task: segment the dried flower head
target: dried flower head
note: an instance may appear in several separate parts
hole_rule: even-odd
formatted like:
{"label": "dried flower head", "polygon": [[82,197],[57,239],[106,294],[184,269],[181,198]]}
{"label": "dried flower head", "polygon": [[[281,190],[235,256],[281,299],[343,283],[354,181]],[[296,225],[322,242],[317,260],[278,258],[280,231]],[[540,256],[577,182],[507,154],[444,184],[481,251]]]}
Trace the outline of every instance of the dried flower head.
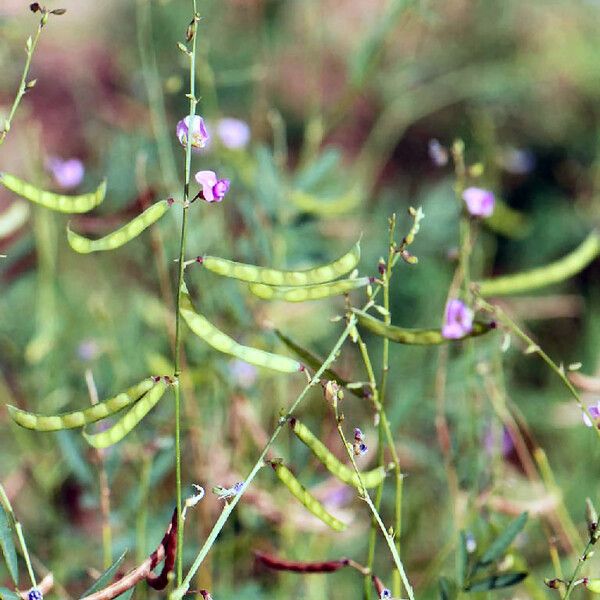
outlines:
{"label": "dried flower head", "polygon": [[495,202],[495,196],[491,191],[475,187],[469,187],[463,191],[462,197],[466,204],[468,210],[471,215],[478,217],[487,217],[491,216],[494,210]]}
{"label": "dried flower head", "polygon": [[467,307],[465,303],[458,299],[451,299],[448,303],[446,308],[444,322],[442,329],[442,335],[447,339],[459,339],[470,333],[472,329],[473,317],[473,311]]}
{"label": "dried flower head", "polygon": [[194,115],[190,124],[190,118],[189,115],[177,123],[176,134],[182,147],[187,147],[188,139],[188,135],[190,136],[192,149],[201,149],[205,147],[209,139],[209,135],[204,122],[203,118],[198,115]]}
{"label": "dried flower head", "polygon": [[339,400],[343,399],[343,392],[340,385],[336,381],[330,380],[326,382],[324,388],[325,396],[326,400],[333,403],[335,400]]}
{"label": "dried flower head", "polygon": [[227,179],[218,179],[215,172],[206,170],[208,171],[200,171],[196,173],[195,178],[202,188],[197,197],[202,197],[205,201],[210,203],[215,202],[221,202],[228,191],[230,186],[230,181]]}

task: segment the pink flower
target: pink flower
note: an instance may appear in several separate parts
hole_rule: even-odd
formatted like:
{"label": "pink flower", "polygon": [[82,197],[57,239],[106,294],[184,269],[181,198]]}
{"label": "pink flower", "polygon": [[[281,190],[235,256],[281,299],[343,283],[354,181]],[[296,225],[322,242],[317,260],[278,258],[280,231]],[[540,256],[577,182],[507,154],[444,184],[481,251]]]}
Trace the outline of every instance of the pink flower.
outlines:
{"label": "pink flower", "polygon": [[49,170],[58,186],[64,189],[71,189],[77,187],[82,181],[84,176],[85,170],[83,163],[79,160],[74,158],[66,160],[63,160],[57,157],[50,157],[46,162],[47,169]]}
{"label": "pink flower", "polygon": [[242,120],[231,118],[222,118],[217,123],[217,135],[224,147],[231,149],[240,149],[245,147],[248,143],[250,139],[250,129],[247,123]]}
{"label": "pink flower", "polygon": [[194,114],[192,121],[192,125],[190,128],[190,118],[189,115],[177,123],[176,134],[182,146],[187,148],[188,135],[191,135],[191,146],[196,149],[200,149],[205,147],[209,139],[209,135],[202,117]]}
{"label": "pink flower", "polygon": [[196,181],[203,187],[199,195],[204,198],[207,202],[220,202],[229,190],[230,182],[228,179],[217,179],[216,173],[212,171],[198,171],[195,176]]}
{"label": "pink flower", "polygon": [[469,187],[463,191],[462,197],[466,204],[468,210],[471,215],[478,217],[487,217],[491,216],[494,210],[495,200],[495,196],[491,191],[475,187]]}
{"label": "pink flower", "polygon": [[442,329],[442,336],[447,339],[459,339],[464,337],[470,333],[472,329],[473,317],[473,311],[466,306],[461,300],[455,299],[451,299],[448,303],[445,314],[444,323]]}
{"label": "pink flower", "polygon": [[[595,406],[589,406],[588,411],[597,424],[600,417],[600,400]],[[587,414],[583,413],[582,417],[584,422],[586,426],[591,427],[594,425],[590,419]]]}

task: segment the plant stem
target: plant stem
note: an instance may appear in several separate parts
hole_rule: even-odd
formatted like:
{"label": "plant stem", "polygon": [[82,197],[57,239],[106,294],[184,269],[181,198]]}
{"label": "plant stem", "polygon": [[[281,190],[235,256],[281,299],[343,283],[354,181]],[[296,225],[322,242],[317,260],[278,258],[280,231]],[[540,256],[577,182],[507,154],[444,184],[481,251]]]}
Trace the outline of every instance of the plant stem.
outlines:
{"label": "plant stem", "polygon": [[343,444],[346,449],[351,462],[360,482],[362,498],[365,500],[387,543],[395,563],[398,572],[406,590],[410,600],[414,600],[414,593],[405,571],[392,535],[387,531],[378,511],[375,507],[363,482],[350,445],[347,441],[342,429],[341,425],[343,418],[338,411],[338,402],[336,396],[333,403],[337,429]]}
{"label": "plant stem", "polygon": [[590,551],[593,545],[593,541],[590,539],[587,544],[582,555],[578,559],[577,564],[570,579],[565,593],[564,600],[568,600],[574,587],[584,563],[587,559]]}
{"label": "plant stem", "polygon": [[43,28],[46,23],[48,18],[48,14],[44,12],[41,19],[36,32],[33,38],[29,37],[26,46],[27,58],[24,67],[20,82],[19,87],[7,118],[4,123],[3,129],[0,133],[0,145],[2,145],[7,135],[10,130],[12,121],[23,96],[24,96],[27,90],[27,78],[30,68],[33,55]]}
{"label": "plant stem", "polygon": [[[189,205],[189,186],[191,171],[191,146],[192,139],[191,130],[194,119],[197,102],[195,95],[196,43],[197,37],[194,33],[191,41],[192,47],[189,54],[190,62],[189,78],[190,82],[190,89],[189,94],[190,106],[189,119],[190,129],[188,133],[186,150],[183,201],[183,212],[181,230],[178,269],[178,282],[176,290],[176,312],[174,374],[176,381],[174,388],[175,410],[175,448],[176,470],[177,520],[178,525],[177,534],[177,584],[181,585],[183,574],[183,530],[182,507],[181,462],[181,410],[180,387],[177,381],[181,372],[181,330],[180,305],[180,290],[183,283],[185,246],[186,238],[187,220]],[[196,8],[196,0],[192,0],[193,13],[195,24],[199,21]]]}
{"label": "plant stem", "polygon": [[[211,549],[218,536],[241,497],[262,466],[265,457],[289,419],[303,400],[308,392],[319,380],[335,360],[344,342],[351,332],[356,332],[357,319],[353,313],[349,313],[346,327],[329,354],[318,370],[291,406],[286,416],[280,418],[278,424],[240,490],[232,500],[226,505],[202,547],[197,555],[191,568],[183,581],[169,596],[169,600],[180,600],[188,591],[190,582]],[[389,423],[379,402],[375,397],[374,402],[376,410],[380,413],[386,435],[395,465],[399,468],[399,459],[395,448]],[[366,358],[367,370],[371,373],[370,377],[374,379],[372,368],[363,340],[358,336],[359,346],[364,349],[363,358]],[[362,309],[366,310],[372,306],[381,288],[380,284],[374,291],[369,301]],[[392,267],[401,257],[397,253],[392,259]],[[392,540],[393,554],[400,560]],[[408,595],[412,594],[411,587]]]}
{"label": "plant stem", "polygon": [[[564,373],[564,368],[558,366],[517,324],[499,307],[485,301],[482,297],[475,293],[479,307],[493,315],[497,318],[511,331],[524,342],[527,344],[527,348],[526,353],[536,353],[561,380],[574,398],[582,412],[587,416],[591,423],[596,422],[587,407],[582,401],[580,396]],[[600,437],[600,429],[597,427],[593,427],[599,437]]]}
{"label": "plant stem", "polygon": [[226,504],[184,580],[169,596],[169,600],[179,600],[187,593],[192,579],[210,550],[233,510],[252,481],[264,463],[264,458],[280,433],[311,388],[318,382],[320,377],[335,360],[344,342],[356,324],[356,318],[352,314],[346,327],[329,354],[319,369],[303,389],[291,406],[287,414],[279,419],[278,424],[264,448],[240,490],[232,500]]}

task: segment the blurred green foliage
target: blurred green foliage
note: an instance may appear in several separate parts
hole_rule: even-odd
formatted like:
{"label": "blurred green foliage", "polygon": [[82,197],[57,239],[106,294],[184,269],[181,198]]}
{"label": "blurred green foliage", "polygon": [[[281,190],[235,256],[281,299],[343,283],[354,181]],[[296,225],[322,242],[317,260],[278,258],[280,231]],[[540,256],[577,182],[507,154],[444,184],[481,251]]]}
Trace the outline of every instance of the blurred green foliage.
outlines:
{"label": "blurred green foliage", "polygon": [[[199,109],[211,128],[221,116],[235,116],[250,122],[253,140],[246,151],[230,151],[215,144],[194,158],[193,169],[212,169],[233,181],[223,205],[193,205],[186,253],[190,258],[205,253],[279,268],[303,268],[335,258],[363,234],[360,274],[376,275],[378,259],[387,253],[387,217],[396,211],[401,233],[409,230],[408,206],[421,206],[426,216],[413,248],[420,264],[396,268],[391,295],[392,323],[414,327],[439,326],[454,270],[460,208],[454,197],[452,167],[435,167],[427,155],[428,140],[465,139],[468,163],[484,164],[480,185],[489,187],[524,218],[524,231],[478,230],[472,265],[473,279],[542,265],[573,249],[598,222],[600,3],[594,0],[401,2],[396,0],[202,0],[199,30]],[[584,499],[597,497],[598,439],[582,425],[579,410],[552,373],[534,356],[524,355],[516,343],[500,355],[501,333],[475,341],[477,362],[486,364],[531,447],[544,447],[558,488],[529,481],[515,452],[501,453],[502,426],[492,405],[485,371],[476,368],[472,349],[450,348],[445,410],[450,429],[450,454],[458,479],[458,495],[449,495],[448,470],[436,440],[436,382],[439,350],[391,345],[387,408],[405,468],[402,556],[419,598],[437,597],[439,575],[454,576],[460,530],[467,529],[486,547],[524,505],[533,515],[508,558],[517,567],[531,570],[521,590],[533,599],[544,596],[543,578],[556,575],[548,554],[548,536],[555,538],[565,573],[570,573],[584,536]],[[107,175],[108,200],[91,216],[73,222],[99,235],[141,211],[144,197],[180,197],[184,155],[174,135],[176,122],[187,112],[185,59],[177,49],[191,15],[186,2],[133,2],[67,3],[67,14],[48,23],[32,65],[37,86],[28,93],[1,152],[1,168],[46,187],[53,185],[43,166],[48,155],[79,156],[86,164],[85,191]],[[90,401],[84,375],[89,368],[102,399],[151,374],[172,370],[170,339],[179,211],[170,211],[154,230],[114,253],[80,256],[69,250],[64,233],[67,218],[33,206],[28,224],[1,241],[0,401],[45,414],[85,407]],[[0,409],[0,477],[24,526],[30,551],[74,597],[90,585],[89,569],[103,570],[97,459],[77,432],[38,434],[14,427]],[[293,560],[320,560],[349,556],[362,562],[366,554],[369,518],[363,503],[353,496],[341,500],[354,525],[341,536],[317,529],[265,468],[236,511],[200,572],[198,587],[210,588],[215,598],[359,598],[363,584],[353,571],[307,577],[266,572],[254,566],[251,548],[266,549]],[[263,371],[248,389],[236,383],[229,360],[186,334],[184,481],[229,486],[245,477],[282,411],[299,392],[301,383]],[[103,456],[110,485],[114,558],[126,549],[129,567],[154,549],[162,536],[174,504],[173,403],[163,401],[133,434]],[[248,295],[243,286],[193,266],[186,277],[204,314],[243,343],[285,353],[269,325],[325,357],[341,329],[329,319],[343,311],[342,300],[294,306],[264,303]],[[582,362],[585,374],[598,373],[600,338],[598,263],[574,279],[527,299],[508,300],[506,308],[558,363]],[[0,116],[10,106],[22,67],[24,41],[37,23],[20,2],[7,2],[0,10]],[[308,489],[323,483],[327,474],[292,436],[284,433],[274,448]],[[331,412],[317,389],[302,407],[301,417],[339,457],[343,457]],[[187,519],[185,558],[192,560],[219,512],[219,501],[207,497]],[[366,431],[373,465],[377,438],[369,403],[347,396],[344,407],[347,424]],[[356,348],[348,343],[335,368],[355,382],[367,379]],[[375,573],[390,580],[391,562],[382,542],[377,547]],[[557,524],[569,519],[553,510],[561,496],[581,539]],[[381,340],[367,337],[376,369],[381,363]],[[383,517],[392,522],[392,485],[384,494]],[[14,197],[1,190],[0,207],[8,207]],[[164,96],[164,118],[151,90]],[[9,584],[8,571],[1,565],[0,583]],[[135,597],[153,596],[140,585]]]}

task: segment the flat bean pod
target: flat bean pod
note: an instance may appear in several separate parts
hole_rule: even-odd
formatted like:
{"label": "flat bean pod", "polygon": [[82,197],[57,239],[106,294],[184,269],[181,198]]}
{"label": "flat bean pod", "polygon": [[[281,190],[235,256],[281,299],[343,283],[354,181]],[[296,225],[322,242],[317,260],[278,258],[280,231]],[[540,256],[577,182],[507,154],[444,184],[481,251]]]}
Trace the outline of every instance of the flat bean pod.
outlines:
{"label": "flat bean pod", "polygon": [[50,209],[58,212],[74,214],[88,212],[97,206],[104,200],[106,192],[106,180],[102,181],[98,187],[94,192],[78,195],[69,196],[40,189],[8,173],[0,173],[0,183],[16,194],[30,201]]}
{"label": "flat bean pod", "polygon": [[478,283],[479,293],[485,297],[517,294],[527,292],[566,280],[581,271],[597,257],[600,252],[600,234],[594,230],[573,252],[554,262],[544,266],[521,273],[484,280]]}
{"label": "flat bean pod", "polygon": [[303,370],[302,364],[291,358],[271,353],[258,349],[242,345],[221,331],[195,310],[185,285],[181,290],[180,313],[186,323],[195,334],[206,342],[212,347],[220,352],[231,355],[251,364],[281,372],[291,373]]}
{"label": "flat bean pod", "polygon": [[[312,367],[315,371],[319,370],[324,361],[324,359],[315,354],[311,351],[301,346],[293,340],[278,330],[273,331],[279,339],[284,343],[286,347],[296,354],[296,355],[303,360],[305,365]],[[343,378],[334,370],[330,368],[323,372],[324,378],[328,380],[334,380],[343,387],[348,386],[350,382]],[[352,388],[347,388],[351,393],[360,398],[364,398],[363,394]]]}
{"label": "flat bean pod", "polygon": [[169,208],[171,204],[168,200],[163,200],[152,205],[139,215],[123,226],[111,233],[97,240],[91,240],[76,233],[67,226],[67,236],[69,244],[73,250],[82,254],[94,252],[112,250],[120,247],[140,235],[143,231],[162,217]]}
{"label": "flat bean pod", "polygon": [[302,271],[291,271],[279,270],[236,262],[212,256],[205,256],[202,261],[205,267],[211,271],[220,275],[252,283],[257,283],[278,286],[297,286],[310,285],[328,282],[352,271],[358,263],[360,258],[360,246],[358,241],[351,250],[334,261],[325,265]]}
{"label": "flat bean pod", "polygon": [[353,188],[333,200],[325,201],[309,193],[304,192],[300,190],[295,190],[291,192],[290,197],[291,201],[303,212],[328,217],[347,213],[354,209],[360,202],[363,195],[360,189]]}
{"label": "flat bean pod", "polygon": [[132,404],[156,385],[152,379],[148,378],[125,391],[111,398],[82,410],[51,416],[46,416],[25,411],[10,405],[7,406],[11,418],[20,426],[28,429],[45,432],[76,428],[95,422],[111,415]]}
{"label": "flat bean pod", "polygon": [[109,429],[93,434],[89,434],[84,431],[83,435],[88,443],[95,448],[105,448],[115,444],[123,439],[127,434],[133,430],[136,426],[160,400],[164,394],[168,384],[161,378],[134,406]]}
{"label": "flat bean pod", "polygon": [[362,277],[363,278],[347,279],[321,284],[307,286],[291,287],[277,287],[264,284],[250,284],[249,289],[251,293],[260,298],[266,300],[281,300],[289,302],[301,302],[321,299],[343,294],[352,290],[369,285],[372,280],[368,277]]}
{"label": "flat bean pod", "polygon": [[[362,488],[358,475],[354,469],[340,462],[322,442],[302,423],[295,418],[290,421],[291,428],[294,433],[311,451],[318,460],[324,465],[327,470],[341,481],[354,487],[361,492]],[[376,487],[383,481],[386,475],[385,468],[381,466],[369,471],[362,472],[360,476],[365,487],[369,489]]]}
{"label": "flat bean pod", "polygon": [[311,494],[302,485],[295,477],[287,467],[280,463],[272,463],[272,466],[278,478],[287,488],[306,508],[327,525],[336,531],[344,531],[346,528],[346,524],[339,520],[328,512],[322,504]]}
{"label": "flat bean pod", "polygon": [[352,309],[357,317],[359,325],[372,332],[391,341],[402,344],[415,345],[437,345],[471,337],[476,337],[484,334],[495,328],[495,323],[474,322],[472,330],[469,334],[457,340],[451,340],[443,337],[440,329],[430,329],[404,328],[396,326],[388,325],[366,313],[357,309]]}

